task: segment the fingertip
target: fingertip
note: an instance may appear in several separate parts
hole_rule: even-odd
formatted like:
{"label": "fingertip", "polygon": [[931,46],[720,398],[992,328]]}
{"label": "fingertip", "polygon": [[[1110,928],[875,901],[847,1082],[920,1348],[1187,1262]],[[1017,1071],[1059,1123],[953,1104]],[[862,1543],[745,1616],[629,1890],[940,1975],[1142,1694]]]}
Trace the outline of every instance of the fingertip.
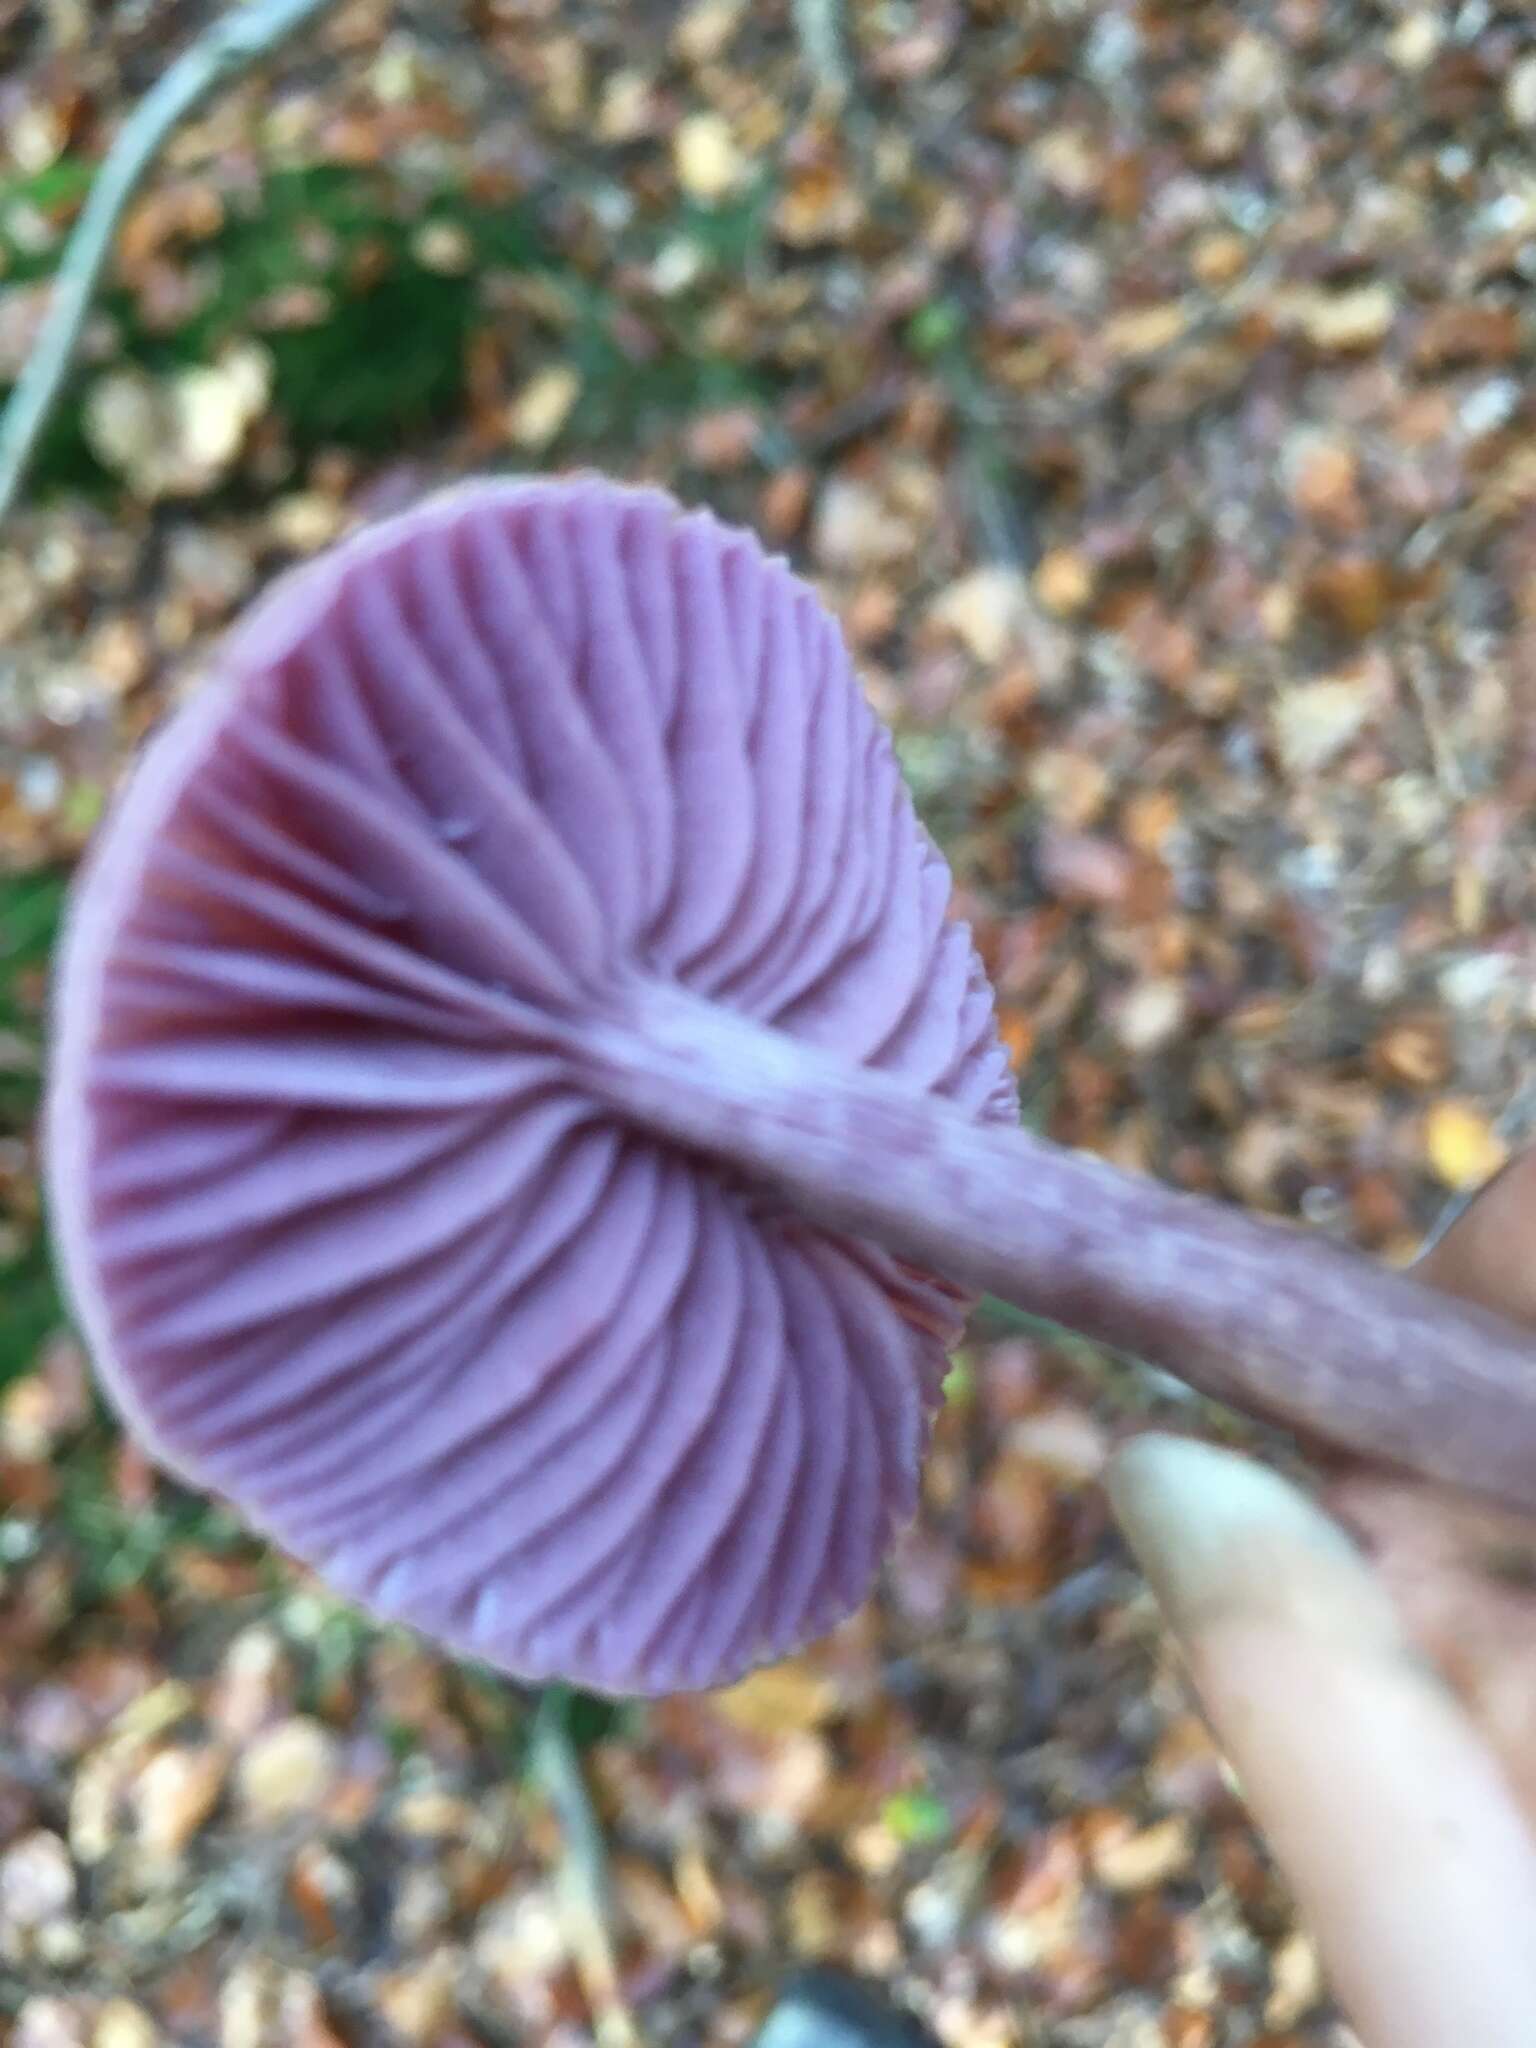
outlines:
{"label": "fingertip", "polygon": [[1352,1542],[1294,1486],[1243,1456],[1192,1441],[1149,1434],[1122,1448],[1107,1478],[1113,1509],[1180,1643],[1191,1678],[1249,1802],[1323,1950],[1335,1989],[1371,2048],[1441,2048],[1448,2039],[1476,2040],[1481,2048],[1523,2048],[1536,2038],[1536,1961],[1528,1931],[1536,1922],[1536,1853],[1505,1779],[1471,1723],[1408,1646],[1385,1592]]}
{"label": "fingertip", "polygon": [[1349,1538],[1295,1486],[1247,1456],[1193,1440],[1149,1432],[1130,1441],[1112,1459],[1106,1480],[1113,1511],[1174,1632],[1187,1641],[1215,1620],[1233,1616],[1285,1623],[1313,1634],[1391,1655],[1406,1648],[1392,1603]]}
{"label": "fingertip", "polygon": [[1411,1270],[1426,1285],[1474,1302],[1524,1323],[1536,1322],[1536,1281],[1528,1251],[1536,1235],[1536,1148],[1515,1157],[1457,1208],[1432,1236]]}

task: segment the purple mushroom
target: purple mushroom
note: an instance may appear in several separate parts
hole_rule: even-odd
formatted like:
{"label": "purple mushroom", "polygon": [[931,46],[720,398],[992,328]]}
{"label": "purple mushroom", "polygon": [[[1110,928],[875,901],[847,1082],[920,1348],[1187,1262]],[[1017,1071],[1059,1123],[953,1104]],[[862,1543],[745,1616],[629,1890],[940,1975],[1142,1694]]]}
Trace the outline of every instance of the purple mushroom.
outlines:
{"label": "purple mushroom", "polygon": [[651,493],[583,481],[472,485],[378,527],[278,585],[227,642],[207,683],[156,739],[111,815],[76,892],[57,982],[47,1170],[64,1275],[105,1384],[127,1421],[166,1467],[223,1495],[351,1598],[520,1675],[644,1693],[723,1682],[821,1632],[859,1602],[892,1535],[912,1511],[926,1429],[969,1295],[987,1289],[1334,1442],[1522,1504],[1536,1504],[1536,1371],[1515,1328],[1315,1239],[1180,1196],[1023,1134],[980,963],[833,623],[810,591],[748,537]]}

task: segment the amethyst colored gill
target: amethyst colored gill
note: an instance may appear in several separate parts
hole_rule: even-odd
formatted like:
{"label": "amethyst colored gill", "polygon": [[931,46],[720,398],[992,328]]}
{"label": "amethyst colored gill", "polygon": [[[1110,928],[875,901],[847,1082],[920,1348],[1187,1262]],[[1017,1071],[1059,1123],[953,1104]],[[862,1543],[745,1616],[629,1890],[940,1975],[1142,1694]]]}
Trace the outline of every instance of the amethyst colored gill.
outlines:
{"label": "amethyst colored gill", "polygon": [[138,1433],[169,1467],[224,1495],[349,1595],[515,1672],[634,1692],[713,1683],[791,1649],[855,1607],[914,1499],[926,1431],[963,1306],[956,1291],[845,1231],[813,1225],[630,1117],[595,1085],[592,1049],[639,977],[953,1101],[964,1117],[1014,1122],[1014,1096],[969,934],[948,919],[949,874],[916,824],[886,737],[864,704],[835,627],[810,592],[748,539],[652,494],[582,484],[474,486],[366,534],[276,587],[225,645],[203,690],[155,741],[109,819],[75,895],[57,982],[49,1119],[49,1191],[67,1283],[106,1386]]}
{"label": "amethyst colored gill", "polygon": [[1173,1194],[1022,1134],[982,966],[834,623],[809,589],[749,538],[653,493],[588,481],[469,486],[365,533],[275,586],[224,644],[202,689],[155,739],[106,821],[74,894],[55,987],[45,1166],[66,1285],[107,1390],[165,1465],[228,1499],[350,1597],[515,1673],[634,1693],[713,1685],[794,1648],[854,1609],[914,1502],[928,1426],[968,1293],[987,1289],[1348,1447],[1517,1502],[1536,1504],[1536,1371],[1516,1331],[1314,1239]]}

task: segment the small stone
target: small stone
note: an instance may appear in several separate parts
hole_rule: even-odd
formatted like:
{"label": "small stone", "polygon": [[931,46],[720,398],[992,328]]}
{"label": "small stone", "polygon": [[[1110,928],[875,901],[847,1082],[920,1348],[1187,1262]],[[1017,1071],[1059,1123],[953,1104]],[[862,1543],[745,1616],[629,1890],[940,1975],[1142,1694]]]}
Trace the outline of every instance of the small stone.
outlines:
{"label": "small stone", "polygon": [[1232,230],[1217,230],[1202,235],[1194,246],[1191,256],[1191,268],[1196,279],[1208,288],[1221,288],[1233,284],[1247,267],[1250,256],[1250,248],[1247,238]]}
{"label": "small stone", "polygon": [[846,1851],[850,1858],[865,1875],[877,1879],[886,1877],[896,1868],[905,1853],[903,1842],[882,1822],[872,1822],[864,1825],[847,1838]]}
{"label": "small stone", "polygon": [[1179,302],[1169,302],[1120,314],[1110,319],[1104,330],[1104,344],[1111,355],[1123,360],[1137,360],[1162,353],[1180,339],[1188,325],[1188,312]]}
{"label": "small stone", "polygon": [[152,381],[138,370],[123,370],[101,377],[90,393],[81,418],[85,437],[96,457],[109,467],[127,473],[149,464],[163,429]]}
{"label": "small stone", "polygon": [[408,1870],[398,1888],[390,1912],[390,1932],[395,1943],[406,1950],[419,1950],[444,1932],[453,1916],[454,1900],[439,1870],[423,1866]]}
{"label": "small stone", "polygon": [[576,35],[552,35],[542,39],[543,104],[555,124],[567,128],[586,123],[590,66],[587,48]]}
{"label": "small stone", "polygon": [[1438,991],[1450,1007],[1465,1015],[1483,1012],[1507,995],[1516,976],[1514,963],[1508,954],[1497,951],[1470,954],[1449,963],[1437,976]]}
{"label": "small stone", "polygon": [[24,176],[34,176],[46,170],[56,162],[69,144],[69,127],[60,108],[45,98],[28,98],[10,122],[6,132],[6,141],[11,155]]}
{"label": "small stone", "polygon": [[498,1901],[482,1915],[473,1940],[475,1962],[493,1984],[510,1989],[527,1980],[549,1977],[565,1965],[568,1955],[566,1939],[554,1901],[543,1891],[530,1890]]}
{"label": "small stone", "polygon": [[609,78],[604,85],[597,115],[596,132],[599,140],[609,146],[632,143],[646,136],[653,124],[656,103],[652,80],[642,71],[626,69]]}
{"label": "small stone", "polygon": [[1102,761],[1089,752],[1068,748],[1040,748],[1030,758],[1026,772],[1030,792],[1056,823],[1075,833],[1093,825],[1103,812],[1110,793],[1109,775]]}
{"label": "small stone", "polygon": [[431,89],[432,77],[421,50],[403,37],[387,38],[373,56],[367,72],[367,83],[374,97],[384,105],[402,107],[410,104]]}
{"label": "small stone", "polygon": [[702,112],[690,116],[679,124],[673,140],[674,163],[679,183],[690,196],[709,204],[717,204],[730,196],[744,178],[745,162],[729,123],[718,113]]}
{"label": "small stone", "polygon": [[675,236],[665,243],[650,267],[649,278],[653,289],[661,298],[675,298],[690,289],[698,280],[707,266],[706,253],[699,242],[688,236]]}
{"label": "small stone", "polygon": [[1007,1438],[1008,1451],[1047,1471],[1056,1481],[1069,1485],[1084,1485],[1098,1478],[1108,1460],[1110,1444],[1104,1427],[1088,1408],[1065,1403],[1048,1405],[1010,1425]]}
{"label": "small stone", "polygon": [[228,1759],[220,1749],[178,1747],[161,1751],[148,1761],[132,1790],[138,1842],[148,1854],[163,1857],[180,1856],[218,1804],[228,1772]]}
{"label": "small stone", "polygon": [[459,1970],[453,1951],[442,1950],[423,1966],[387,1977],[380,1981],[375,1995],[379,2009],[386,2021],[406,2041],[424,2048],[438,2041],[454,2020],[457,2009],[456,1986]]}
{"label": "small stone", "polygon": [[160,2048],[162,2037],[159,2029],[143,2008],[124,1999],[112,1999],[100,2012],[91,2039],[91,2048]]}
{"label": "small stone", "polygon": [[833,478],[822,491],[817,507],[812,544],[817,561],[831,571],[857,572],[892,566],[908,558],[916,543],[912,524],[892,509],[872,485],[850,478]]}
{"label": "small stone", "polygon": [[11,1726],[23,1745],[32,1748],[58,1762],[77,1760],[86,1750],[99,1725],[77,1687],[45,1681],[36,1685],[25,1699]]}
{"label": "small stone", "polygon": [[977,1872],[973,1858],[961,1852],[943,1858],[926,1878],[911,1889],[902,1908],[902,1918],[918,1946],[934,1955],[952,1951],[958,1942],[977,1889]]}
{"label": "small stone", "polygon": [[1257,619],[1266,637],[1277,643],[1283,643],[1295,633],[1299,611],[1296,590],[1287,582],[1276,582],[1266,587],[1259,595],[1256,610]]}
{"label": "small stone", "polygon": [[1133,858],[1119,842],[1106,836],[1048,826],[1041,832],[1035,846],[1034,865],[1040,884],[1053,896],[1064,902],[1109,906],[1125,902],[1135,882],[1136,868]]}
{"label": "small stone", "polygon": [[764,486],[759,502],[759,521],[768,538],[781,543],[794,537],[802,528],[809,508],[813,485],[812,473],[804,465],[793,465],[777,472]]}
{"label": "small stone", "polygon": [[256,580],[256,566],[249,551],[233,538],[200,526],[179,526],[169,534],[166,547],[166,565],[169,584],[192,603],[201,621],[212,623],[221,619],[249,594]]}
{"label": "small stone", "polygon": [[677,55],[686,63],[697,66],[713,62],[724,54],[745,16],[745,0],[702,0],[681,15],[672,33],[672,44]]}
{"label": "small stone", "polygon": [[1126,1834],[1107,1829],[1099,1839],[1090,1842],[1089,1861],[1094,1874],[1108,1889],[1118,1892],[1141,1892],[1165,1883],[1189,1868],[1194,1847],[1188,1819],[1182,1815],[1172,1815],[1146,1828]]}
{"label": "small stone", "polygon": [[1183,819],[1178,797],[1169,789],[1150,788],[1134,791],[1127,799],[1122,809],[1122,829],[1127,843],[1142,853],[1157,858],[1163,858]]}
{"label": "small stone", "polygon": [[1226,111],[1253,115],[1272,102],[1282,81],[1281,58],[1274,44],[1261,35],[1243,28],[1232,38],[1221,61],[1214,83],[1216,95]]}
{"label": "small stone", "polygon": [[49,1457],[60,1434],[59,1405],[45,1377],[39,1373],[31,1373],[14,1383],[0,1399],[0,1453],[20,1463],[41,1463]]}
{"label": "small stone", "polygon": [[1084,203],[1094,196],[1103,175],[1103,155],[1096,137],[1081,126],[1059,126],[1047,130],[1035,144],[1030,154],[1031,169],[1063,198],[1074,203]]}
{"label": "small stone", "polygon": [[1282,767],[1292,776],[1308,775],[1338,756],[1356,739],[1373,713],[1376,692],[1366,678],[1335,677],[1292,686],[1279,692],[1270,721]]}
{"label": "small stone", "polygon": [[280,1712],[292,1694],[292,1667],[277,1635],[265,1626],[254,1626],[236,1636],[226,1651],[209,1705],[210,1719],[234,1742],[246,1741]]}
{"label": "small stone", "polygon": [[1523,400],[1523,387],[1514,376],[1495,376],[1482,381],[1467,393],[1458,410],[1459,424],[1471,438],[1480,439],[1493,434],[1509,423]]}
{"label": "small stone", "polygon": [[1115,1002],[1112,1013],[1113,1029],[1121,1044],[1132,1054],[1147,1054],[1167,1046],[1183,1028],[1188,1014],[1187,997],[1182,983],[1168,978],[1154,977],[1139,983]]}
{"label": "small stone", "polygon": [[702,412],[689,425],[686,435],[686,449],[689,459],[703,469],[718,473],[731,473],[743,467],[752,456],[762,434],[762,421],[754,409],[745,405]]}
{"label": "small stone", "polygon": [[1301,307],[1301,327],[1307,341],[1321,354],[1352,354],[1368,352],[1381,344],[1395,322],[1398,300],[1388,284],[1376,281],[1338,292],[1320,292],[1308,295]]}
{"label": "small stone", "polygon": [[1066,618],[1078,616],[1091,603],[1095,589],[1095,579],[1092,565],[1082,553],[1072,548],[1058,548],[1046,551],[1035,569],[1034,588],[1040,603],[1055,616]]}
{"label": "small stone", "polygon": [[473,265],[475,253],[473,241],[465,228],[459,223],[441,220],[426,224],[418,231],[413,243],[413,253],[423,268],[437,275],[458,277],[465,275]]}
{"label": "small stone", "polygon": [[1387,36],[1387,50],[1393,64],[1406,72],[1420,72],[1428,67],[1440,50],[1445,36],[1445,22],[1437,11],[1422,9],[1405,15]]}
{"label": "small stone", "polygon": [[1504,105],[1509,118],[1517,127],[1524,129],[1536,129],[1536,53],[1525,57],[1512,66],[1505,83],[1504,94]]}
{"label": "small stone", "polygon": [[413,1839],[447,1841],[466,1839],[473,1825],[476,1811],[469,1802],[440,1789],[427,1787],[403,1794],[394,1809],[390,1823],[399,1832]]}
{"label": "small stone", "polygon": [[1439,1016],[1402,1020],[1390,1026],[1382,1035],[1375,1048],[1376,1059],[1393,1080],[1413,1088],[1431,1088],[1444,1083],[1450,1071],[1451,1057],[1447,1034]]}
{"label": "small stone", "polygon": [[54,1973],[70,1972],[77,1969],[85,1959],[87,1951],[86,1929],[77,1919],[59,1918],[49,1921],[36,1930],[34,1940],[37,1960]]}
{"label": "small stone", "polygon": [[929,615],[935,624],[953,634],[977,663],[992,667],[1017,646],[1029,618],[1030,596],[1028,583],[1022,573],[998,564],[976,569],[949,586],[934,602]]}
{"label": "small stone", "polygon": [[1304,430],[1293,439],[1285,452],[1284,471],[1290,499],[1296,510],[1308,519],[1340,526],[1355,523],[1360,513],[1358,458],[1352,445],[1340,435]]}
{"label": "small stone", "polygon": [[151,657],[148,637],[141,623],[127,615],[105,621],[88,637],[82,651],[83,665],[104,687],[111,697],[122,697],[137,689],[150,673]]}
{"label": "small stone", "polygon": [[1309,1936],[1297,1928],[1272,1951],[1270,1958],[1271,1989],[1264,2011],[1265,2026],[1275,2029],[1289,2029],[1304,2019],[1322,2000],[1324,1991],[1320,1961],[1316,1948]]}
{"label": "small stone", "polygon": [[14,2030],[8,2041],[8,2048],[88,2048],[87,2020],[71,2001],[51,1996],[29,1997],[17,2013]]}
{"label": "small stone", "polygon": [[268,529],[277,544],[299,554],[312,554],[336,538],[344,522],[346,509],[336,500],[319,492],[291,493],[277,501],[268,515]]}
{"label": "small stone", "polygon": [[64,1841],[56,1834],[39,1829],[16,1843],[0,1859],[0,1932],[31,1931],[67,1913],[74,1903],[76,1892],[75,1869]]}
{"label": "small stone", "polygon": [[[1293,1122],[1258,1115],[1248,1119],[1228,1147],[1224,1171],[1234,1190],[1253,1207],[1270,1208],[1276,1207],[1276,1187],[1282,1175],[1294,1170],[1300,1163],[1300,1147]],[[1283,1010],[1269,1014],[1266,1006],[1265,1030],[1277,1028],[1285,1014]]]}
{"label": "small stone", "polygon": [[251,1818],[261,1824],[275,1824],[319,1807],[332,1785],[336,1770],[336,1744],[334,1736],[320,1723],[307,1717],[293,1717],[258,1736],[240,1762],[237,1781],[240,1797]]}
{"label": "small stone", "polygon": [[280,1974],[275,1965],[263,1959],[247,1958],[236,1962],[219,1989],[219,2048],[286,2048],[280,2032],[282,1992]]}
{"label": "small stone", "polygon": [[539,372],[524,385],[511,402],[507,414],[507,430],[514,445],[527,450],[543,450],[555,440],[566,425],[581,394],[582,381],[577,371],[569,365],[553,365]]}

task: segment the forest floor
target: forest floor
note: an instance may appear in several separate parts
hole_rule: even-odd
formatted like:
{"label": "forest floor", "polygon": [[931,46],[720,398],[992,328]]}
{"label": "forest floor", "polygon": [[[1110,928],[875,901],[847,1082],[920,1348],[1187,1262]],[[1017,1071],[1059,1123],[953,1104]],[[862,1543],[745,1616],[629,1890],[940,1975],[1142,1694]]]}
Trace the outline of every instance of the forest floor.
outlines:
{"label": "forest floor", "polygon": [[[655,478],[766,533],[834,604],[975,922],[1034,1125],[1133,1167],[1404,1257],[1446,1198],[1482,1179],[1531,1120],[1536,1034],[1536,25],[1524,7],[1283,0],[1271,7],[962,0],[632,0],[343,0],[320,33],[183,131],[129,222],[80,376],[0,556],[0,2012],[5,2048],[455,2048],[744,2042],[797,1962],[833,1958],[884,1981],[957,2048],[1343,2048],[1314,1959],[1180,1683],[1094,1483],[1110,1444],[1153,1412],[1234,1437],[1239,1425],[1088,1348],[985,1313],[950,1385],[919,1521],[868,1608],[827,1644],[726,1694],[634,1709],[569,1702],[611,1859],[612,1909],[595,1932],[571,1901],[568,1846],[528,1762],[530,1701],[358,1618],[207,1505],[160,1481],[99,1413],[50,1283],[32,1167],[41,1001],[65,880],[121,768],[255,587],[352,526],[469,469],[590,465]],[[62,237],[116,122],[211,8],[178,0],[0,0],[0,392],[26,356]]]}

